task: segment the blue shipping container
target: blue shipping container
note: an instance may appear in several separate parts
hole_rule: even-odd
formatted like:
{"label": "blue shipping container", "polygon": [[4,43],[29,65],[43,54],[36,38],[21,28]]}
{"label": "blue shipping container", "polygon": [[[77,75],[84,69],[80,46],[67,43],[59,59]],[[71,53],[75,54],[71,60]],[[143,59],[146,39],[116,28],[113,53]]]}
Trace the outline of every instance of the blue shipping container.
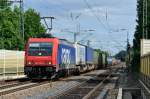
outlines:
{"label": "blue shipping container", "polygon": [[94,60],[94,55],[93,57],[94,53],[94,50],[91,48],[87,46],[86,47],[86,63],[89,64],[93,64]]}
{"label": "blue shipping container", "polygon": [[108,57],[107,59],[108,65],[112,65],[113,61],[113,58],[112,57]]}
{"label": "blue shipping container", "polygon": [[58,63],[61,69],[75,68],[75,59],[76,61],[75,56],[75,50],[74,46],[73,46],[66,44],[62,43],[64,44],[59,44],[58,51]]}

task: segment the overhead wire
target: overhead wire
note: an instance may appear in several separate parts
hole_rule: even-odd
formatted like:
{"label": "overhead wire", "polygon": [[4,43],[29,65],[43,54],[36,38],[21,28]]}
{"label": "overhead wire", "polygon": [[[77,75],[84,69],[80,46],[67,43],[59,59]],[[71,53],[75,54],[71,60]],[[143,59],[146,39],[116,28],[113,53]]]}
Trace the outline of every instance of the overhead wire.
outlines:
{"label": "overhead wire", "polygon": [[[87,1],[88,0],[84,0],[85,3],[88,8],[89,9],[90,9],[93,14],[96,18],[98,22],[102,25],[105,30],[107,30],[108,34],[110,34],[110,29],[106,26],[105,25],[101,20],[99,17],[100,16],[96,16],[98,15],[94,13],[94,11],[91,6]],[[122,44],[119,44],[121,43],[112,38],[113,42],[115,42],[121,46],[123,47]]]}
{"label": "overhead wire", "polygon": [[89,9],[90,9],[93,14],[96,18],[99,23],[107,30],[109,29],[104,25],[106,24],[103,24],[103,23],[99,17],[95,14],[93,9],[92,8],[90,4],[89,6],[89,2],[88,4],[87,0],[84,0],[85,3],[88,8]]}

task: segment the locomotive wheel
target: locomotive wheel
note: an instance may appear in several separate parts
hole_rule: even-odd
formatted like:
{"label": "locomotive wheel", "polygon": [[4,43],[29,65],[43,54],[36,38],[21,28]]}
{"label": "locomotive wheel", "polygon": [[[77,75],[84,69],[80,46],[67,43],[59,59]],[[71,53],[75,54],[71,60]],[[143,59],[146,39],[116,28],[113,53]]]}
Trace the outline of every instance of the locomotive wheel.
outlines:
{"label": "locomotive wheel", "polygon": [[51,79],[54,80],[58,80],[59,78],[59,73],[55,73],[51,75]]}
{"label": "locomotive wheel", "polygon": [[79,69],[76,69],[73,74],[73,75],[77,76],[81,74],[80,73]]}

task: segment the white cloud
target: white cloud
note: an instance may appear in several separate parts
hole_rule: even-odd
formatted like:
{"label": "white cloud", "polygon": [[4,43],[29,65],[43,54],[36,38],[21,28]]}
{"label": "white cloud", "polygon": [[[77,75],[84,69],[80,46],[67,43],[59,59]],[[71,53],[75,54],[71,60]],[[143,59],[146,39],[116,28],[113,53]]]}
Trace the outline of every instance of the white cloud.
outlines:
{"label": "white cloud", "polygon": [[103,8],[99,7],[92,7],[92,9],[86,8],[81,9],[73,11],[75,13],[80,13],[85,16],[94,16],[95,13],[96,15],[99,14],[103,16],[106,14],[106,13]]}

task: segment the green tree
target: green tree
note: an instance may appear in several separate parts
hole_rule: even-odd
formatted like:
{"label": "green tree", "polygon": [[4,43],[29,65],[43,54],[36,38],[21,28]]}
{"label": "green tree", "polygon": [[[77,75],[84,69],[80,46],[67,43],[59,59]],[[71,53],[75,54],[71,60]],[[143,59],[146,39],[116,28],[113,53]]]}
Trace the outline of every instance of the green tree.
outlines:
{"label": "green tree", "polygon": [[39,35],[41,35],[45,33],[46,31],[45,27],[41,24],[40,19],[41,21],[40,16],[40,14],[38,13],[33,9],[28,9],[25,13],[24,15],[25,19],[25,39],[27,42],[28,38],[33,37],[39,37]]}
{"label": "green tree", "polygon": [[[148,1],[148,5],[147,8],[144,8],[147,6],[143,5],[143,2],[147,0],[141,0],[137,0],[137,18],[136,22],[137,22],[136,30],[134,35],[133,46],[133,58],[131,63],[132,65],[131,69],[133,70],[131,71],[138,72],[139,72],[140,64],[140,39],[142,39],[143,37],[143,28],[148,30],[148,40],[150,37],[150,14],[149,12],[147,16],[148,18],[148,24],[144,25],[144,28],[143,25],[143,17],[145,22],[146,18],[145,20],[146,16],[145,18],[146,15],[143,16],[143,9],[148,9],[146,10],[149,11],[150,7],[150,1],[148,0],[146,1]],[[145,37],[145,31],[144,33],[144,37]]]}
{"label": "green tree", "polygon": [[115,58],[120,59],[123,61],[125,61],[126,55],[126,51],[123,50],[121,51],[115,55]]}
{"label": "green tree", "polygon": [[8,1],[10,0],[0,0],[0,9],[3,9],[8,7],[12,4]]}
{"label": "green tree", "polygon": [[23,50],[24,46],[24,42],[22,38],[22,35],[20,31],[20,13],[23,13],[25,18],[24,24],[25,26],[25,41],[26,41],[31,37],[38,37],[40,35],[45,33],[46,31],[45,27],[41,24],[40,20],[40,16],[35,10],[31,9],[27,10],[25,13],[21,12],[20,8],[16,7],[12,8],[8,7],[6,9],[0,10],[0,49],[9,49],[14,50],[16,49]]}
{"label": "green tree", "polygon": [[12,10],[10,9],[12,8],[6,8],[8,9],[1,10],[0,13],[0,39],[1,43],[0,48],[11,49],[18,49],[16,48],[22,49],[23,47],[23,46],[20,41],[21,41],[21,40],[18,29],[19,25],[18,18],[18,14]]}
{"label": "green tree", "polygon": [[18,19],[18,14],[14,12],[11,8],[8,7],[7,9],[4,9],[0,11],[0,41],[1,43],[0,48],[11,49],[17,49],[18,46],[20,50],[21,49],[23,48],[20,46],[20,41],[18,41],[22,39],[20,38],[18,29],[19,25],[18,22],[19,24]]}
{"label": "green tree", "polygon": [[142,37],[143,23],[143,0],[138,0],[137,5],[137,18],[136,22],[137,22],[136,30],[134,35],[133,46],[133,58],[131,63],[132,65],[131,69],[133,70],[131,71],[138,72],[139,71],[140,63],[140,40]]}

